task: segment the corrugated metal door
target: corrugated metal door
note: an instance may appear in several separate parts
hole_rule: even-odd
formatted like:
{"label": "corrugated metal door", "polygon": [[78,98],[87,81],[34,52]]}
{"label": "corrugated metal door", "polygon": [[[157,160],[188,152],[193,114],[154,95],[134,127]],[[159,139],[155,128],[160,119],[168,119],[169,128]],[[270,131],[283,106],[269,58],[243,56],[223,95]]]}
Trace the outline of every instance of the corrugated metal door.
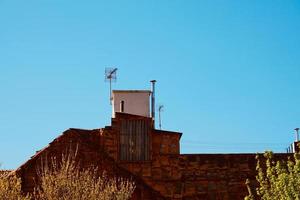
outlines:
{"label": "corrugated metal door", "polygon": [[121,124],[120,137],[120,160],[127,161],[141,161],[148,160],[149,158],[149,135],[150,125],[148,121],[144,120],[122,120]]}

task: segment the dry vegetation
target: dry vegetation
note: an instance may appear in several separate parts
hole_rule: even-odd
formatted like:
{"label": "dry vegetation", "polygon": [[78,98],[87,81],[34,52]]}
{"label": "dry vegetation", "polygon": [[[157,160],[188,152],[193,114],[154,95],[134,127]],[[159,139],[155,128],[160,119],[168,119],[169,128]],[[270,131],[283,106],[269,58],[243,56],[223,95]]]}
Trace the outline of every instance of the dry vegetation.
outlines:
{"label": "dry vegetation", "polygon": [[99,175],[96,168],[91,168],[83,170],[78,170],[80,169],[75,161],[75,155],[69,154],[62,156],[61,163],[52,158],[51,163],[44,162],[39,169],[37,169],[40,179],[40,184],[35,189],[34,193],[25,197],[21,192],[21,187],[20,180],[13,176],[9,176],[6,174],[0,176],[0,200],[27,200],[31,199],[46,200],[86,200],[84,199],[93,200],[125,200],[130,199],[135,189],[135,184],[131,181],[120,178],[108,178],[105,174]]}
{"label": "dry vegetation", "polygon": [[26,198],[23,194],[22,196],[21,188],[21,184],[19,180],[19,179],[12,175],[10,177],[8,173],[1,173],[0,176],[0,199],[3,200],[27,200],[31,199],[27,196]]}

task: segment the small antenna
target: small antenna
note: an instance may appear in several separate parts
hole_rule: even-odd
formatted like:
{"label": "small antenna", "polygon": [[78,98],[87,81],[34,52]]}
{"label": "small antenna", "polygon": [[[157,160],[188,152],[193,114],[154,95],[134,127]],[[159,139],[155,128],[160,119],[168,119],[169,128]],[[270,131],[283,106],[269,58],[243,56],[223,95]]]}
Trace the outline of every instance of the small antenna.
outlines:
{"label": "small antenna", "polygon": [[161,126],[162,126],[161,119],[161,113],[163,110],[164,106],[163,105],[159,105],[158,109],[159,113],[159,125],[160,131],[162,129]]}
{"label": "small antenna", "polygon": [[110,105],[112,105],[112,82],[116,82],[117,78],[117,74],[116,73],[118,69],[116,68],[106,68],[105,71],[105,81],[110,83]]}
{"label": "small antenna", "polygon": [[294,130],[296,131],[296,142],[300,141],[299,140],[299,128],[295,128]]}

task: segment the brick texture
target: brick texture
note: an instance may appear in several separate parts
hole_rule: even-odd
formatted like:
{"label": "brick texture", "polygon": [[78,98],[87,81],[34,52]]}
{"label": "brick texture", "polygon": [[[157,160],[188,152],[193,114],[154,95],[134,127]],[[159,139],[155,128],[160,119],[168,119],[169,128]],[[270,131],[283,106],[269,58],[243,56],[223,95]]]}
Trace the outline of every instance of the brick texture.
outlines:
{"label": "brick texture", "polygon": [[[256,162],[255,158],[256,154],[180,154],[180,143],[181,133],[175,132],[156,130],[150,127],[150,160],[138,161],[131,162],[119,160],[119,153],[120,123],[124,120],[151,120],[150,118],[120,113],[116,113],[116,117],[112,121],[111,125],[101,129],[90,130],[70,129],[66,131],[52,142],[45,148],[38,152],[29,160],[16,170],[17,175],[22,178],[22,188],[24,192],[32,192],[35,185],[38,179],[36,169],[43,159],[53,157],[59,158],[67,148],[73,149],[78,148],[78,161],[82,168],[93,166],[97,166],[100,171],[105,171],[111,176],[131,178],[136,182],[137,188],[132,199],[149,199],[200,200],[242,200],[247,194],[247,190],[245,184],[246,179],[249,178],[255,182],[255,177],[256,173],[255,168]],[[275,154],[276,159],[286,159],[291,154]]]}

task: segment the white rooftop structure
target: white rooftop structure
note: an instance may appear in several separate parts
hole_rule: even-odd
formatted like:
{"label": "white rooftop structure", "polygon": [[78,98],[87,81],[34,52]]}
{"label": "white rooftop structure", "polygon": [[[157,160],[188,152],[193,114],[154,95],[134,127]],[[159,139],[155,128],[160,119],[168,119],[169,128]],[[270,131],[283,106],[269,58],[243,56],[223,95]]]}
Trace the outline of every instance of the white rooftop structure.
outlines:
{"label": "white rooftop structure", "polygon": [[114,118],[116,112],[120,112],[137,115],[146,117],[150,117],[150,99],[151,91],[149,90],[113,90],[112,93],[112,117]]}

